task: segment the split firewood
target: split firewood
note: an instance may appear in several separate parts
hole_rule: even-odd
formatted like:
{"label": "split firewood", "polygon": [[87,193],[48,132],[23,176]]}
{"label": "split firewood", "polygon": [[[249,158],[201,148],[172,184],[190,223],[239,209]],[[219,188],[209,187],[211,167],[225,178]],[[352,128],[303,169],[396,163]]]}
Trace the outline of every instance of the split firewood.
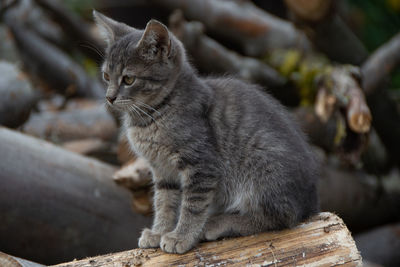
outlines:
{"label": "split firewood", "polygon": [[346,121],[350,129],[356,133],[361,134],[368,133],[370,129],[372,117],[360,85],[359,70],[353,66],[349,66],[331,65],[329,61],[321,55],[313,54],[304,55],[294,50],[279,50],[272,53],[267,59],[272,65],[279,69],[281,73],[295,83],[299,89],[303,104],[312,105],[316,96],[315,105],[316,113],[323,121],[327,121],[334,112],[340,109],[345,110]]}
{"label": "split firewood", "polygon": [[150,167],[148,162],[144,158],[140,157],[135,160],[130,162],[129,162],[116,172],[114,173],[113,178],[116,183],[129,189],[133,191],[139,190],[144,188],[148,188],[152,182],[152,175]]}
{"label": "split firewood", "polygon": [[22,24],[23,19],[11,11],[7,12],[4,18],[5,23],[10,29],[20,54],[25,68],[32,74],[32,77],[37,77],[38,81],[46,88],[54,89],[69,96],[78,95],[88,97],[100,98],[104,96],[104,86],[98,81],[89,77],[83,69],[62,51],[37,35]]}
{"label": "split firewood", "polygon": [[102,102],[98,102],[95,106],[86,108],[53,112],[44,112],[32,114],[30,118],[22,128],[25,133],[45,139],[50,140],[56,143],[89,138],[98,138],[105,141],[110,141],[116,137],[118,132],[116,124],[113,117],[108,112],[105,106]]}
{"label": "split firewood", "polygon": [[66,149],[73,152],[84,155],[88,155],[89,154],[94,152],[92,151],[97,151],[104,148],[105,144],[101,139],[95,138],[89,138],[87,139],[76,140],[72,141],[66,142],[61,146]]}
{"label": "split firewood", "polygon": [[256,59],[248,57],[244,57],[234,52],[227,49],[215,41],[204,34],[203,24],[199,22],[186,22],[181,11],[175,11],[170,17],[169,26],[176,36],[184,43],[185,47],[194,60],[196,65],[202,72],[211,73],[218,73],[222,74],[227,73],[234,74],[243,79],[258,83],[278,92],[281,87],[286,84],[286,79],[281,76],[277,71],[266,64]]}
{"label": "split firewood", "polygon": [[288,265],[305,266],[362,266],[361,257],[350,233],[341,219],[333,214],[324,212],[317,215],[307,221],[292,229],[275,232],[262,233],[245,237],[225,239],[220,241],[201,243],[194,249],[183,255],[166,254],[158,249],[138,249],[76,261],[63,263],[55,266],[62,267],[105,266],[222,266],[226,265],[233,266],[284,266]]}
{"label": "split firewood", "polygon": [[0,92],[1,96],[0,101],[0,124],[9,127],[17,127],[24,123],[28,118],[31,110],[39,99],[39,93],[35,92],[24,73],[19,70],[15,65],[4,61],[0,61]]}
{"label": "split firewood", "polygon": [[116,149],[116,145],[112,142],[107,142],[98,138],[88,138],[84,139],[76,140],[69,141],[62,143],[62,147],[70,151],[83,155],[97,159],[107,163],[113,164],[115,165],[119,163],[117,158]]}
{"label": "split firewood", "polygon": [[245,54],[251,56],[262,56],[269,50],[279,48],[297,48],[303,50],[310,50],[311,46],[308,40],[303,33],[299,31],[291,24],[260,9],[249,1],[225,1],[203,0],[190,0],[186,1],[178,0],[152,0],[147,3],[171,10],[181,9],[187,19],[201,21],[207,29],[217,35],[232,41],[242,48]]}
{"label": "split firewood", "polygon": [[138,238],[141,230],[150,223],[150,219],[134,213],[131,207],[129,191],[116,185],[111,178],[116,169],[110,165],[101,162],[66,150],[47,142],[13,131],[0,127],[0,150],[3,156],[0,162],[0,237],[0,247],[4,252],[38,262],[46,264],[54,264],[58,262],[129,249],[136,247]]}
{"label": "split firewood", "polygon": [[359,69],[353,66],[338,66],[327,71],[321,78],[319,92],[316,99],[315,106],[316,114],[325,122],[331,115],[335,109],[336,105],[346,109],[346,116],[349,127],[355,132],[360,133],[366,133],[370,131],[372,117],[359,82],[360,76]]}
{"label": "split firewood", "polygon": [[143,158],[140,157],[136,159],[127,163],[120,169],[114,173],[113,178],[115,182],[119,185],[124,187],[128,189],[132,192],[132,206],[135,211],[141,214],[146,215],[150,215],[152,212],[152,192],[151,188],[152,182],[152,174],[151,169],[148,162]]}

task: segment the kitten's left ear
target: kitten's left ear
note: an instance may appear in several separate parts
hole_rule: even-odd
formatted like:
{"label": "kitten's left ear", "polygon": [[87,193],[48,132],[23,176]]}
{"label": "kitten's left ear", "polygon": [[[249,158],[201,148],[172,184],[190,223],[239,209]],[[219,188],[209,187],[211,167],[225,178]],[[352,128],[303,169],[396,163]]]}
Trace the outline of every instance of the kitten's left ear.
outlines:
{"label": "kitten's left ear", "polygon": [[123,36],[137,29],[135,29],[123,23],[119,22],[116,21],[106,16],[101,13],[94,10],[93,11],[93,16],[96,23],[99,29],[101,34],[106,42],[108,46],[110,46],[116,41]]}
{"label": "kitten's left ear", "polygon": [[147,24],[142,37],[140,41],[138,42],[137,47],[138,49],[142,50],[141,53],[143,55],[148,59],[156,59],[160,57],[166,59],[170,55],[171,51],[171,40],[169,32],[166,26],[160,22],[156,20],[152,19]]}

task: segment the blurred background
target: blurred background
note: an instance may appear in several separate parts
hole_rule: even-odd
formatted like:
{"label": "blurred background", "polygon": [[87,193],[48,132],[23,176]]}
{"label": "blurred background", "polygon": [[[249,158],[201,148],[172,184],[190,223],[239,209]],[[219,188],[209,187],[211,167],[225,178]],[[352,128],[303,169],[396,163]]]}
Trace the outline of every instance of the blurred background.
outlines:
{"label": "blurred background", "polygon": [[322,173],[319,185],[321,210],[337,213],[350,229],[366,264],[373,266],[400,266],[400,67],[400,0],[283,0],[279,1],[245,0],[80,0],[1,0],[0,5],[0,158],[0,251],[43,264],[54,264],[80,258],[135,248],[141,229],[151,223],[151,175],[146,162],[129,152],[125,136],[119,130],[119,116],[106,110],[104,103],[105,88],[100,78],[99,67],[104,56],[104,43],[93,23],[92,9],[137,28],[143,28],[151,18],[161,20],[184,44],[191,61],[202,75],[229,74],[261,85],[288,107],[301,124],[322,164]]}

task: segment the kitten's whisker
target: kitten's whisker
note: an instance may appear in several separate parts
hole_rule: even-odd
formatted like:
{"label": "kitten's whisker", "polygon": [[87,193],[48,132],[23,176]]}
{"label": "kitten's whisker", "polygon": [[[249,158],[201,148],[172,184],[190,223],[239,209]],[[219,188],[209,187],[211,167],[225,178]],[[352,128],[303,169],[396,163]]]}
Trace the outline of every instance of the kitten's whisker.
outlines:
{"label": "kitten's whisker", "polygon": [[155,122],[156,122],[154,118],[146,112],[139,107],[134,104],[131,104],[141,112],[146,115],[150,118]]}
{"label": "kitten's whisker", "polygon": [[131,105],[127,105],[127,106],[130,111],[134,111],[140,118],[142,121],[145,126],[146,124],[146,122],[145,121],[138,110],[133,106]]}
{"label": "kitten's whisker", "polygon": [[97,54],[98,54],[103,60],[105,56],[103,52],[98,48],[94,45],[89,43],[81,43],[80,46],[87,48],[93,51]]}
{"label": "kitten's whisker", "polygon": [[160,112],[149,105],[137,100],[134,101],[136,102],[144,107],[152,110],[158,114],[161,115],[161,114]]}
{"label": "kitten's whisker", "polygon": [[[152,119],[156,126],[159,127],[166,129],[169,129],[161,122],[156,120],[156,119],[146,112],[139,107],[134,104],[133,104],[137,109]],[[162,124],[159,124],[160,123]]]}

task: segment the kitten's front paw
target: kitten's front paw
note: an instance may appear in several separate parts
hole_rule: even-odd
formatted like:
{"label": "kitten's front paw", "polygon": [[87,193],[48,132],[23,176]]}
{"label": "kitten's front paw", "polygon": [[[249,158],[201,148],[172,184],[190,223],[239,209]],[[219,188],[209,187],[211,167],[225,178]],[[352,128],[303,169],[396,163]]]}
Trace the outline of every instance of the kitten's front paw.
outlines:
{"label": "kitten's front paw", "polygon": [[155,248],[159,247],[160,243],[161,235],[157,233],[155,233],[151,230],[147,228],[145,228],[142,232],[140,239],[139,237],[139,242],[138,244],[140,248]]}
{"label": "kitten's front paw", "polygon": [[160,247],[164,252],[171,253],[175,253],[182,254],[188,251],[194,246],[196,242],[195,241],[192,237],[188,236],[183,236],[179,235],[174,232],[169,232],[161,237]]}

